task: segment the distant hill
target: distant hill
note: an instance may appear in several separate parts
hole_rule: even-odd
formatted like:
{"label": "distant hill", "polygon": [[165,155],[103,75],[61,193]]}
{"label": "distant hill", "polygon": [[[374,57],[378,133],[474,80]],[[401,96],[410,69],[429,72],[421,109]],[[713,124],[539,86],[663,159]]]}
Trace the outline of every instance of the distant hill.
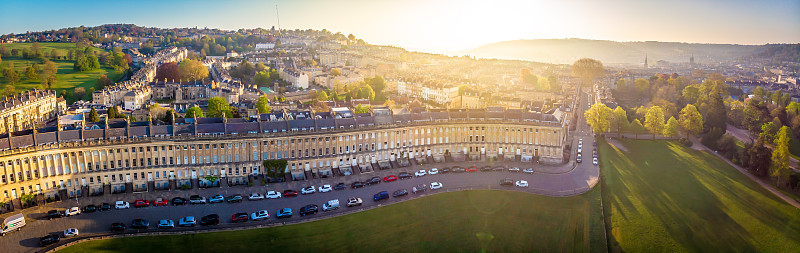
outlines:
{"label": "distant hill", "polygon": [[752,45],[678,43],[680,42],[621,42],[602,40],[572,39],[538,39],[536,40],[519,40],[499,42],[456,53],[458,55],[468,55],[483,58],[491,58],[525,60],[548,63],[570,64],[578,59],[586,57],[593,58],[609,64],[643,64],[646,55],[650,64],[655,64],[659,59],[671,62],[689,62],[689,58],[693,55],[697,63],[705,63],[729,60],[758,53],[764,50],[768,46]]}

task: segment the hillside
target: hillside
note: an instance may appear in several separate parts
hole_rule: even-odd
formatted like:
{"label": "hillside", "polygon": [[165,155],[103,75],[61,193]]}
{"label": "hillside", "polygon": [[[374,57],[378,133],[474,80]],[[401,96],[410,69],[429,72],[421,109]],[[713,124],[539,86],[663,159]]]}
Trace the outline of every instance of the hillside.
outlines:
{"label": "hillside", "polygon": [[672,62],[689,62],[689,58],[694,55],[695,61],[699,63],[730,60],[764,51],[767,46],[719,44],[705,44],[670,42],[621,42],[602,40],[570,39],[538,39],[536,40],[516,40],[495,43],[457,53],[461,55],[465,54],[481,58],[499,58],[504,59],[527,60],[539,62],[563,64],[570,64],[578,59],[586,57],[594,58],[610,64],[642,64],[646,54],[651,65],[660,60]]}

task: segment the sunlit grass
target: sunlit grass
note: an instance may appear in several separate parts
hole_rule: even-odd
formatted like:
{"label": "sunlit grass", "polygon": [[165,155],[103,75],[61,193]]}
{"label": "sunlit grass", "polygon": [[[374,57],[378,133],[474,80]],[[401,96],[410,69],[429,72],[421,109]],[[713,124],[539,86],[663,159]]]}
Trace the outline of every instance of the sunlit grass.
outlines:
{"label": "sunlit grass", "polygon": [[783,252],[796,251],[800,245],[800,211],[765,190],[722,160],[707,153],[687,148],[676,142],[641,140],[621,140],[628,152],[617,149],[604,142],[599,143],[605,214],[611,230],[610,237],[612,251],[643,252],[668,252],[681,251],[704,252],[758,251],[765,252]]}

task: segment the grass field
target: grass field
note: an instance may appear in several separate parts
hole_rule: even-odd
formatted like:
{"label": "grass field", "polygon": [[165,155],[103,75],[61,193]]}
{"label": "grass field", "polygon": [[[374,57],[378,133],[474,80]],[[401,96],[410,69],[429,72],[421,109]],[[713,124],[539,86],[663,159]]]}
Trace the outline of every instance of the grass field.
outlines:
{"label": "grass field", "polygon": [[[119,80],[122,74],[110,68],[102,67],[93,71],[79,72],[73,71],[73,62],[64,60],[54,60],[58,68],[58,81],[52,88],[58,91],[60,96],[64,90],[71,90],[78,87],[83,87],[88,94],[89,88],[95,85],[98,77],[105,74],[113,82]],[[15,86],[17,92],[33,89],[41,85],[39,80],[27,80],[24,76],[24,69],[35,63],[40,65],[40,70],[42,69],[41,60],[35,59],[24,59],[20,57],[4,57],[1,64],[4,67],[13,62],[15,69],[20,70],[21,79],[20,84]],[[49,52],[53,49],[60,49],[62,55],[66,55],[68,49],[75,48],[75,43],[40,43],[43,50]],[[31,43],[14,43],[10,44],[1,44],[10,50],[15,49],[30,48]],[[5,78],[0,78],[0,86],[6,84]],[[83,98],[90,98],[90,93]],[[108,51],[96,48],[95,50]],[[2,71],[0,71],[0,76],[2,76]]]}
{"label": "grass field", "polygon": [[604,207],[609,233],[610,248],[615,252],[795,252],[800,248],[800,211],[772,194],[720,159],[707,153],[689,149],[676,142],[639,140],[621,140],[624,149],[612,146],[603,141],[599,142]]}
{"label": "grass field", "polygon": [[86,242],[65,249],[60,252],[245,252],[258,251],[283,252],[477,252],[483,249],[490,252],[604,252],[606,248],[600,208],[600,190],[596,189],[580,196],[565,198],[546,197],[517,192],[479,190],[444,193],[340,217],[296,225],[239,231],[156,237],[136,237]]}

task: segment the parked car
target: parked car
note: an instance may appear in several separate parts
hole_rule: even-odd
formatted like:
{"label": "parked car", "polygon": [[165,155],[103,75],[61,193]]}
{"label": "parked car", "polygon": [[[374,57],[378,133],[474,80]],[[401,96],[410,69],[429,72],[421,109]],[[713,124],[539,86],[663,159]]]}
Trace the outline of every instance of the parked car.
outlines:
{"label": "parked car", "polygon": [[512,186],[514,183],[513,179],[509,178],[505,178],[501,180],[500,183],[501,186]]}
{"label": "parked car", "polygon": [[69,237],[73,237],[79,235],[79,232],[77,228],[69,228],[65,230],[63,234],[65,238]]}
{"label": "parked car", "polygon": [[423,169],[418,171],[413,174],[417,177],[422,177],[426,175],[427,175],[427,171]]}
{"label": "parked car", "polygon": [[428,189],[426,184],[420,184],[412,188],[412,193],[416,194],[417,193],[423,192]]}
{"label": "parked car", "polygon": [[358,206],[362,205],[363,201],[361,198],[353,197],[352,197],[348,199],[347,204],[348,207]]}
{"label": "parked car", "polygon": [[311,214],[316,214],[318,211],[318,206],[315,204],[310,204],[301,208],[299,212],[300,215],[303,216]]}
{"label": "parked car", "polygon": [[364,183],[367,185],[372,185],[381,183],[381,178],[377,177],[373,177],[371,178]]}
{"label": "parked car", "polygon": [[249,195],[248,200],[253,201],[259,200],[263,200],[265,197],[259,193],[251,193],[253,194]]}
{"label": "parked car", "polygon": [[407,172],[402,172],[398,174],[398,178],[401,179],[408,179],[412,177],[412,175]]}
{"label": "parked car", "polygon": [[64,216],[68,216],[66,217],[78,215],[82,212],[81,211],[78,207],[73,207],[71,208],[66,210]]}
{"label": "parked car", "polygon": [[50,245],[56,243],[60,240],[59,236],[54,234],[49,234],[42,237],[40,237],[40,242],[39,242],[42,247]]}
{"label": "parked car", "polygon": [[294,197],[298,196],[298,193],[296,191],[289,189],[288,189],[283,192],[283,196],[288,197]]}
{"label": "parked car", "polygon": [[408,195],[408,191],[405,189],[400,189],[393,192],[393,197],[398,197]]}
{"label": "parked car", "polygon": [[595,158],[593,158],[593,165],[598,165],[598,160],[595,156]]}
{"label": "parked car", "polygon": [[309,186],[301,189],[301,194],[305,195],[308,194],[312,194],[316,192],[316,191],[314,186]]}
{"label": "parked car", "polygon": [[366,185],[362,182],[360,181],[356,181],[352,183],[351,186],[352,189],[362,188]]}
{"label": "parked car", "polygon": [[511,172],[520,172],[520,169],[517,167],[511,167],[513,168],[509,168],[508,171]]}
{"label": "parked car", "polygon": [[440,171],[443,175],[444,174],[451,172],[451,169],[448,167],[446,167],[444,168]]}
{"label": "parked car", "polygon": [[458,167],[453,167],[451,171],[451,172],[456,173],[462,173],[466,171],[464,168]]}
{"label": "parked car", "polygon": [[227,198],[227,202],[229,203],[238,203],[242,201],[243,199],[243,198],[240,194],[236,194],[232,196],[230,196]]}
{"label": "parked car", "polygon": [[179,226],[184,227],[190,227],[195,226],[196,222],[196,221],[195,217],[191,216],[187,216],[182,218],[179,220]]}
{"label": "parked car", "polygon": [[534,172],[533,168],[527,168],[523,170],[524,173],[533,174],[534,174]]}
{"label": "parked car", "polygon": [[236,213],[232,215],[232,221],[235,223],[241,222],[245,222],[249,220],[249,217],[247,213],[241,212],[240,213]]}
{"label": "parked car", "polygon": [[149,223],[147,220],[143,219],[134,219],[132,222],[131,228],[134,229],[148,229],[149,227]]}
{"label": "parked car", "polygon": [[83,213],[92,213],[97,211],[97,207],[95,205],[91,204],[90,205],[84,206],[82,210]]}
{"label": "parked car", "polygon": [[343,190],[347,188],[346,187],[345,183],[339,183],[337,184],[332,188],[337,191],[339,190]]}
{"label": "parked car", "polygon": [[580,154],[582,153],[582,148],[579,144],[578,150],[577,148],[577,153]]}
{"label": "parked car", "polygon": [[277,191],[268,191],[266,195],[265,194],[265,198],[273,199],[277,199],[282,197],[281,193]]}
{"label": "parked car", "polygon": [[100,211],[106,211],[111,209],[111,205],[108,203],[102,203],[98,209]]}
{"label": "parked car", "polygon": [[395,181],[399,178],[395,175],[391,175],[384,177],[383,181],[386,182],[390,182]]}
{"label": "parked car", "polygon": [[292,217],[292,209],[290,208],[282,208],[284,209],[279,209],[276,215],[277,218],[288,218]]}
{"label": "parked car", "polygon": [[318,191],[321,193],[329,192],[333,190],[332,189],[331,185],[327,184],[325,185],[323,185],[318,188]]}
{"label": "parked car", "polygon": [[111,231],[114,232],[125,231],[126,229],[126,225],[123,223],[112,223],[111,226]]}
{"label": "parked car", "polygon": [[255,221],[267,219],[269,218],[269,214],[267,210],[261,210],[251,214],[251,220]]}
{"label": "parked car", "polygon": [[340,204],[338,199],[332,199],[323,204],[322,209],[324,211],[328,211],[335,210],[339,208]]}
{"label": "parked car", "polygon": [[134,206],[137,208],[144,207],[148,207],[150,206],[150,202],[146,200],[142,199],[139,199],[134,201]]}
{"label": "parked car", "polygon": [[384,200],[389,198],[389,195],[387,191],[382,191],[377,193],[373,196],[373,200],[376,201]]}
{"label": "parked car", "polygon": [[439,173],[439,170],[437,168],[433,168],[429,170],[428,169],[428,174],[431,175],[435,175]]}
{"label": "parked car", "polygon": [[160,229],[174,228],[174,222],[171,220],[167,219],[163,219],[159,221],[157,227]]}
{"label": "parked car", "polygon": [[201,218],[200,223],[200,224],[204,226],[215,225],[219,224],[219,215],[215,214],[209,214],[211,215],[207,215]]}
{"label": "parked car", "polygon": [[192,204],[205,204],[206,202],[206,198],[198,195],[192,195],[191,197],[190,195],[189,202]]}
{"label": "parked car", "polygon": [[115,209],[128,209],[130,207],[128,202],[122,201],[116,201],[115,204]]}
{"label": "parked car", "polygon": [[188,203],[188,200],[181,197],[176,197],[172,199],[171,202],[173,206],[182,205],[184,205]]}
{"label": "parked car", "polygon": [[432,182],[430,185],[430,189],[433,190],[439,189],[443,187],[442,183],[438,182]]}
{"label": "parked car", "polygon": [[528,186],[528,182],[524,180],[520,180],[515,182],[515,186],[523,188],[527,188]]}
{"label": "parked car", "polygon": [[478,171],[478,170],[476,166],[470,166],[472,167],[468,167],[464,170],[467,172],[474,172]]}
{"label": "parked car", "polygon": [[582,158],[581,154],[578,154],[576,160],[577,163],[581,163],[582,162]]}
{"label": "parked car", "polygon": [[223,195],[219,194],[215,195],[210,197],[208,202],[211,203],[220,203],[224,202],[225,199]]}
{"label": "parked car", "polygon": [[154,206],[166,206],[168,205],[168,201],[166,199],[162,198],[157,198],[153,203]]}
{"label": "parked car", "polygon": [[57,210],[49,210],[46,216],[49,220],[51,220],[55,218],[60,218],[63,216],[64,212]]}
{"label": "parked car", "polygon": [[493,168],[493,171],[504,171],[505,169],[504,167],[500,166]]}

